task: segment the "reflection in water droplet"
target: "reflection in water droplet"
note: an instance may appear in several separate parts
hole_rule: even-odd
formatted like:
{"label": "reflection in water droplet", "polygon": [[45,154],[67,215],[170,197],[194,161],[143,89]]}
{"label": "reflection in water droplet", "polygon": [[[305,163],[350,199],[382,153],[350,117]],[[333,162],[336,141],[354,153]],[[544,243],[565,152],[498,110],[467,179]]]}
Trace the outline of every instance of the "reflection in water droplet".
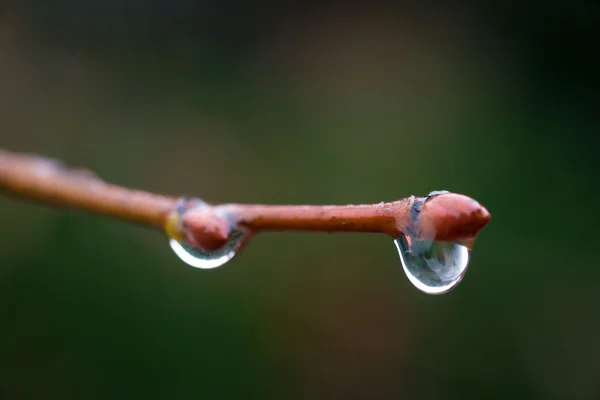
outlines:
{"label": "reflection in water droplet", "polygon": [[419,240],[411,236],[401,236],[395,240],[404,270],[410,281],[421,291],[428,294],[440,294],[450,291],[462,280],[466,272],[470,257],[470,249],[462,243],[434,241],[427,239]]}
{"label": "reflection in water droplet", "polygon": [[186,242],[170,239],[170,246],[178,257],[183,261],[192,267],[204,269],[210,269],[218,267],[224,264],[233,258],[241,248],[246,240],[248,235],[247,233],[239,230],[233,230],[230,234],[230,239],[226,244],[216,251],[205,251],[193,246]]}

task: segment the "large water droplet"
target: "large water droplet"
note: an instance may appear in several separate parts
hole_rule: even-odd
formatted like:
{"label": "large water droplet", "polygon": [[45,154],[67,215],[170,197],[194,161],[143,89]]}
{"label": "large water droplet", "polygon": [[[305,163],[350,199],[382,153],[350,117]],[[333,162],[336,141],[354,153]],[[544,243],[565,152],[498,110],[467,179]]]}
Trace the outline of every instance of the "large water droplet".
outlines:
{"label": "large water droplet", "polygon": [[395,242],[399,252],[403,268],[410,281],[420,290],[428,294],[441,294],[450,291],[462,280],[466,272],[470,257],[470,249],[462,243],[434,241],[427,239],[419,240],[412,236],[406,236],[398,237]]}
{"label": "large water droplet", "polygon": [[249,233],[239,230],[233,230],[230,234],[230,238],[228,242],[216,251],[204,251],[186,242],[171,238],[169,243],[172,249],[180,259],[192,267],[204,269],[210,269],[218,267],[226,263],[233,258],[242,247],[247,239]]}

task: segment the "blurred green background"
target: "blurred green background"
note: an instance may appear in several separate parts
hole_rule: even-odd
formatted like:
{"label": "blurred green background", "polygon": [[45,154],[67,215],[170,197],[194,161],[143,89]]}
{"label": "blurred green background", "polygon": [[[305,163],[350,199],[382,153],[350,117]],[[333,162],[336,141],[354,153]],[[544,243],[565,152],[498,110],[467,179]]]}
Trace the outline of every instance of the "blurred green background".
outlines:
{"label": "blurred green background", "polygon": [[108,181],[162,193],[196,196],[215,202],[304,203],[312,204],[380,202],[445,189],[470,195],[487,207],[494,217],[475,246],[469,273],[456,290],[440,297],[419,293],[405,277],[391,239],[375,235],[289,233],[258,235],[239,257],[217,270],[203,271],[188,267],[175,257],[161,232],[93,215],[44,207],[6,196],[0,197],[0,399],[234,398],[331,399],[600,398],[600,273],[595,247],[597,238],[599,66],[595,59],[600,22],[599,4],[583,1],[513,4],[412,7],[381,2],[328,4],[324,3],[166,0],[45,1],[30,0],[0,4],[0,146],[11,150],[38,153],[92,169]]}

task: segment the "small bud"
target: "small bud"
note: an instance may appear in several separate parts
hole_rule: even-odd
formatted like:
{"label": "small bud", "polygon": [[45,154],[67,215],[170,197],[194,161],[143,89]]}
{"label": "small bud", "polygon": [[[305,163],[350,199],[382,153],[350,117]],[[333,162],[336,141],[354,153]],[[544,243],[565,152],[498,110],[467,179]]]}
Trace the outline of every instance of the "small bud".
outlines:
{"label": "small bud", "polygon": [[438,195],[427,199],[424,204],[416,222],[416,232],[419,238],[427,238],[440,241],[463,241],[475,238],[479,232],[491,219],[490,213],[481,205],[476,200],[464,195],[452,193]]}
{"label": "small bud", "polygon": [[230,233],[230,227],[227,219],[215,213],[213,207],[201,207],[185,212],[182,218],[182,229],[188,242],[194,246],[206,251],[214,251],[220,248],[228,242]]}

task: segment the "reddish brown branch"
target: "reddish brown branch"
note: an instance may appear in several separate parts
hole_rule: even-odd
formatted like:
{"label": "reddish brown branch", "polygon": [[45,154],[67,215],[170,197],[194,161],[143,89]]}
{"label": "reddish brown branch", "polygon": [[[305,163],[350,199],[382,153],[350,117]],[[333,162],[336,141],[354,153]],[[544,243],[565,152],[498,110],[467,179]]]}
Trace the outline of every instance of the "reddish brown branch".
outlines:
{"label": "reddish brown branch", "polygon": [[104,182],[89,171],[68,169],[58,162],[54,160],[31,155],[11,153],[0,149],[0,188],[20,196],[47,203],[81,209],[102,214],[162,228],[166,218],[176,202],[175,198],[168,197],[130,189]]}
{"label": "reddish brown branch", "polygon": [[413,199],[407,198],[395,202],[363,205],[331,205],[297,206],[293,205],[281,206],[249,205],[237,204],[224,206],[225,210],[235,216],[238,221],[243,225],[254,231],[281,231],[294,230],[313,231],[383,233],[393,236],[398,236],[410,223],[410,209]]}
{"label": "reddish brown branch", "polygon": [[0,150],[0,188],[21,196],[48,203],[76,208],[163,228],[173,237],[183,238],[205,250],[215,250],[227,242],[232,229],[243,229],[253,234],[266,230],[277,231],[297,230],[334,232],[338,231],[383,233],[393,237],[406,233],[437,240],[454,241],[473,239],[482,227],[490,221],[490,215],[486,209],[473,199],[463,195],[451,193],[436,193],[427,197],[412,197],[392,202],[367,205],[323,206],[281,206],[228,204],[211,206],[196,199],[180,200],[170,197],[125,188],[104,182],[88,171],[67,169],[58,162],[35,156],[18,154]]}

